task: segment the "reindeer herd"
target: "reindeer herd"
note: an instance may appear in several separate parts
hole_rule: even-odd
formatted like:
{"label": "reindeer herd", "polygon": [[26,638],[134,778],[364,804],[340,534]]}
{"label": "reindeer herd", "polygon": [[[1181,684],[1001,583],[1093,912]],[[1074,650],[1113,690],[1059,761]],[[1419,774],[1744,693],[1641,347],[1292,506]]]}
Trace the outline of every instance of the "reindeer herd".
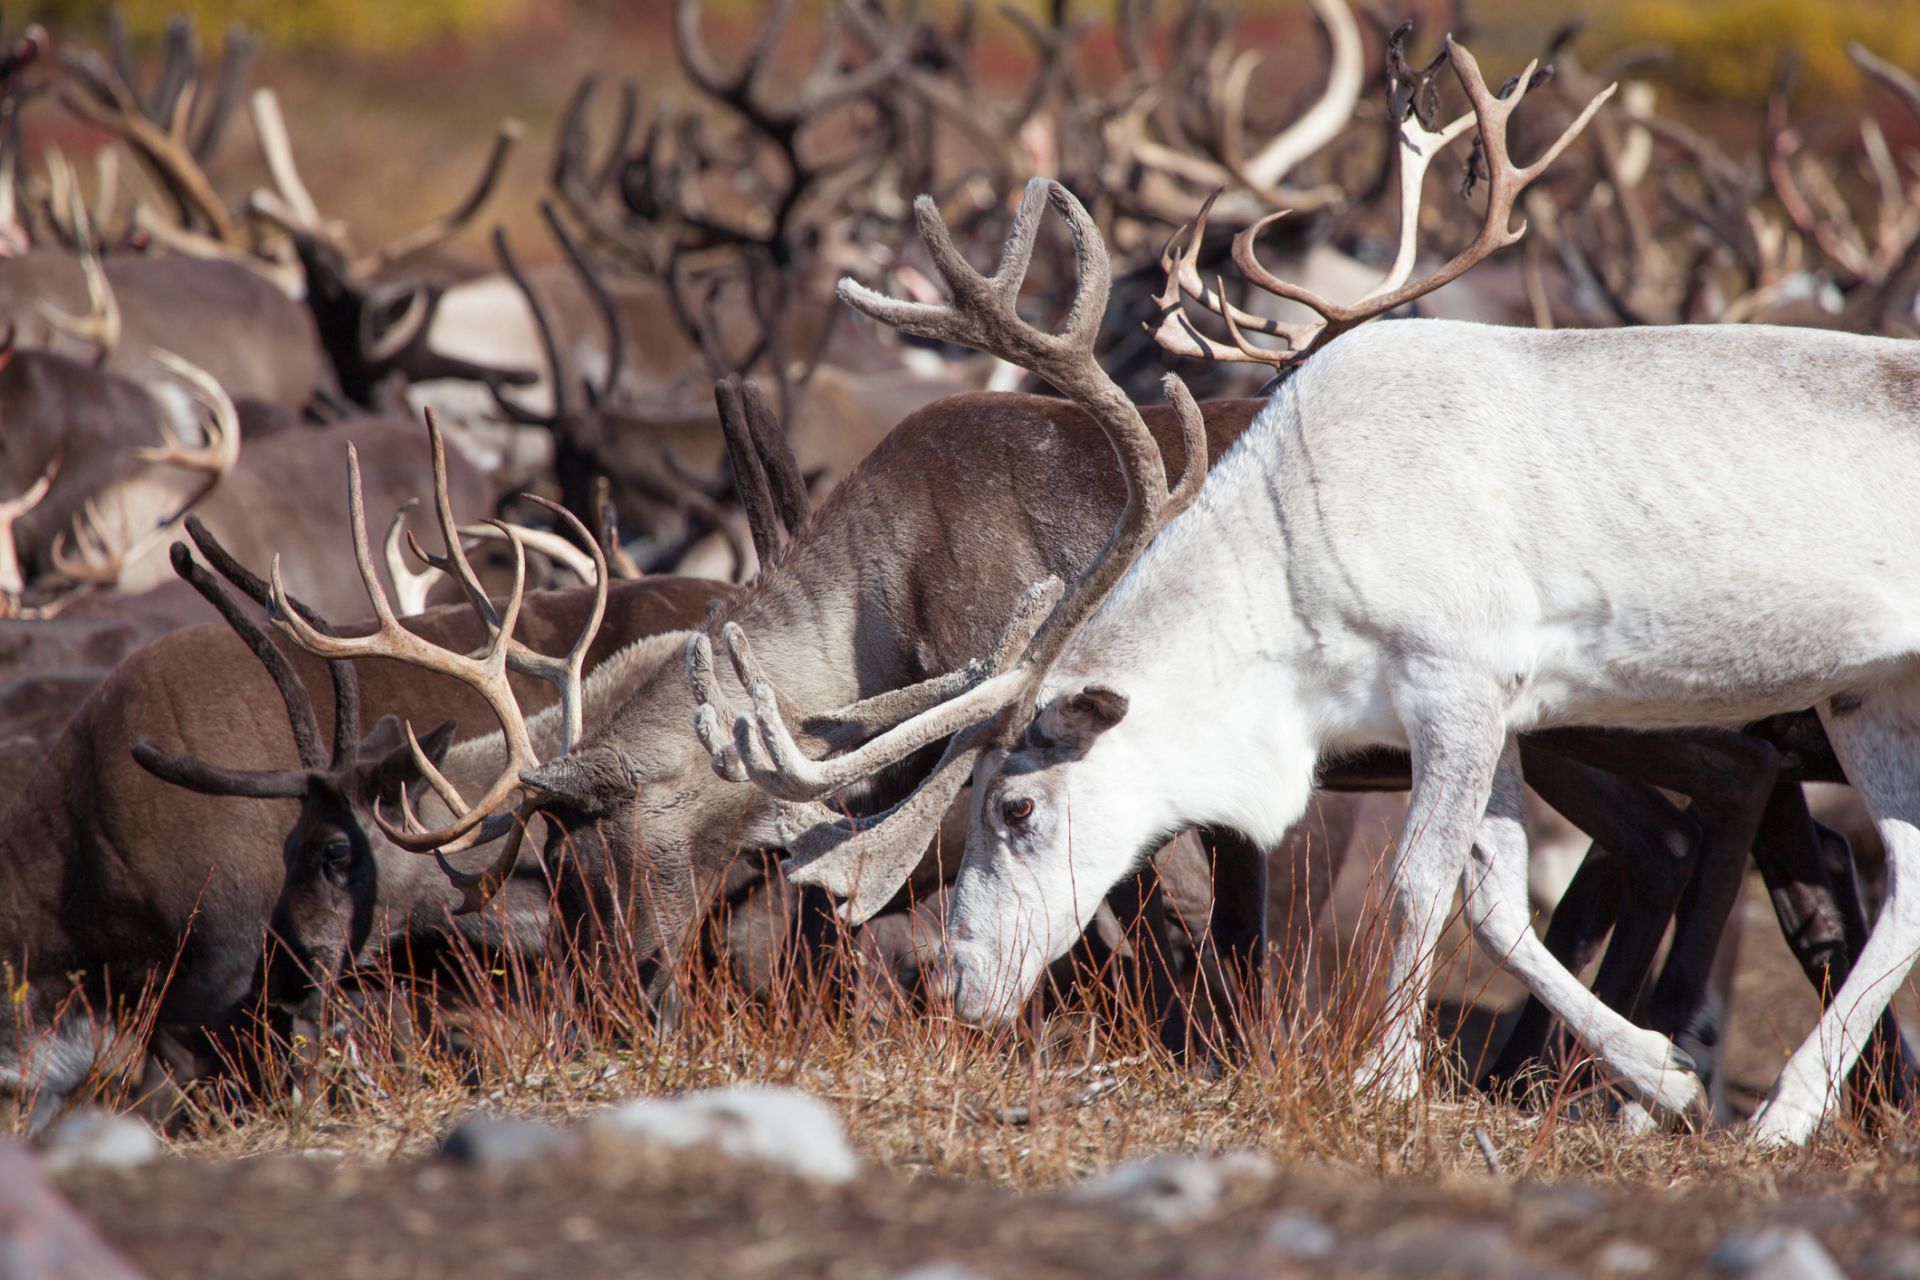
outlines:
{"label": "reindeer herd", "polygon": [[[777,3],[735,61],[710,49],[696,0],[677,0],[675,42],[690,102],[623,87],[605,141],[597,83],[583,82],[560,119],[539,210],[558,262],[529,269],[496,229],[497,274],[474,275],[447,248],[499,198],[523,129],[502,124],[475,187],[443,217],[370,253],[318,205],[243,36],[203,75],[190,25],[177,21],[150,83],[116,22],[104,57],[26,31],[0,57],[0,313],[0,798],[1,1083],[32,1127],[129,1062],[152,1100],[224,1068],[223,1041],[262,1019],[314,1019],[355,972],[464,946],[546,967],[633,965],[669,1035],[676,990],[730,945],[808,954],[844,930],[880,948],[880,980],[989,1027],[1013,1022],[1057,963],[1116,918],[1155,921],[1175,879],[1196,876],[1214,1051],[1242,1052],[1263,989],[1284,979],[1268,918],[1314,919],[1345,844],[1301,854],[1297,829],[1318,794],[1408,791],[1402,835],[1383,858],[1390,910],[1385,1012],[1360,1085],[1398,1099],[1420,1091],[1434,957],[1456,899],[1478,944],[1532,993],[1514,1031],[1474,1083],[1524,1102],[1556,1035],[1579,1041],[1631,1112],[1667,1122],[1697,1116],[1722,1029],[1713,972],[1751,857],[1825,1012],[1750,1124],[1756,1144],[1802,1144],[1857,1100],[1910,1106],[1915,1069],[1889,1005],[1920,945],[1920,546],[1920,354],[1920,81],[1861,49],[1854,55],[1896,126],[1861,120],[1858,148],[1794,123],[1784,75],[1750,155],[1733,155],[1659,111],[1634,58],[1589,72],[1561,33],[1545,59],[1496,86],[1452,36],[1425,66],[1408,60],[1412,29],[1312,0],[1330,54],[1319,94],[1278,120],[1250,91],[1260,58],[1216,5],[1121,5],[1111,29],[1022,19],[1032,71],[998,101],[977,79],[974,29],[856,0],[828,12],[811,66],[780,91],[789,3]],[[1541,937],[1532,926],[1525,784],[1595,840]],[[1848,841],[1809,812],[1804,781],[1850,782],[1886,855],[1878,893],[1864,894]],[[212,174],[243,107],[268,184],[233,201]],[[106,136],[88,175],[30,138],[56,112]],[[791,927],[732,943],[711,919],[746,894],[773,900]],[[1120,75],[1089,73],[1096,36],[1118,52]],[[1460,197],[1428,195],[1432,172],[1465,174]]]}

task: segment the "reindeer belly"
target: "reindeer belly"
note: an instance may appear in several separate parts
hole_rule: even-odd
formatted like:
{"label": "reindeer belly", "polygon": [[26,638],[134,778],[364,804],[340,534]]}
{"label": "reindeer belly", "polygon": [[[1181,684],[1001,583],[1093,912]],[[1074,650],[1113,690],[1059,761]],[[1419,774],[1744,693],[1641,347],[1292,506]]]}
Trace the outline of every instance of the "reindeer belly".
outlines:
{"label": "reindeer belly", "polygon": [[1889,593],[1879,584],[1838,579],[1826,583],[1758,581],[1748,588],[1667,601],[1627,599],[1598,614],[1535,628],[1533,667],[1522,671],[1512,715],[1518,728],[1579,724],[1650,728],[1740,724],[1768,715],[1812,706],[1834,695],[1871,685],[1920,655],[1920,600]]}

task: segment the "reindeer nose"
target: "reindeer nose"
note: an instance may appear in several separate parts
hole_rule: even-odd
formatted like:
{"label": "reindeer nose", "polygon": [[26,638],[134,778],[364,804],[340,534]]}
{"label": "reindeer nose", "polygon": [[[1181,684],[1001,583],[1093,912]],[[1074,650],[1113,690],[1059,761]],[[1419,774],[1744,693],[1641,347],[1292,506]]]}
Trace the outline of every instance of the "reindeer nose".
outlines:
{"label": "reindeer nose", "polygon": [[960,976],[948,951],[941,949],[927,962],[922,971],[922,979],[926,996],[934,1002],[943,1004],[953,1002],[959,995]]}

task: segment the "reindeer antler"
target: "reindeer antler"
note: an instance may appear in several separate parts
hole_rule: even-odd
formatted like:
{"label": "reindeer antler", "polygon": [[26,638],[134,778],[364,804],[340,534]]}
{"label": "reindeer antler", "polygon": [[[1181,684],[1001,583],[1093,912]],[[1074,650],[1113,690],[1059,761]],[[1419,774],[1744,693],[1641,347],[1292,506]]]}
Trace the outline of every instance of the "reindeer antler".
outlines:
{"label": "reindeer antler", "polygon": [[[696,636],[689,653],[690,677],[703,701],[696,727],[724,776],[750,778],[778,796],[810,798],[898,762],[927,744],[953,734],[933,773],[904,801],[870,819],[850,820],[817,803],[785,808],[789,872],[796,881],[821,885],[847,900],[843,912],[856,922],[879,909],[910,874],[979,754],[1010,726],[1029,718],[1042,674],[1161,527],[1195,498],[1206,470],[1207,446],[1199,408],[1177,377],[1164,384],[1184,428],[1185,469],[1171,490],[1160,449],[1134,405],[1101,370],[1093,349],[1112,279],[1105,248],[1088,212],[1058,183],[1037,178],[1029,183],[995,275],[983,278],[960,255],[931,197],[921,196],[914,208],[922,238],[954,298],[951,304],[902,303],[843,279],[840,297],[868,315],[918,336],[964,343],[1028,368],[1071,397],[1094,417],[1117,453],[1128,488],[1126,504],[1103,550],[1063,594],[1053,582],[1034,587],[1016,610],[996,652],[984,663],[843,709],[831,717],[830,738],[872,737],[846,756],[824,761],[805,757],[785,722],[782,700],[737,627],[723,632],[735,669],[753,702],[752,714],[734,716],[732,749],[718,736],[724,704],[712,675],[711,649]],[[1070,229],[1079,278],[1077,291],[1061,333],[1043,333],[1018,318],[1016,304],[1043,211],[1050,204]]]}
{"label": "reindeer antler", "polygon": [[[436,517],[447,548],[446,557],[431,557],[408,535],[415,554],[455,578],[488,632],[488,642],[473,654],[459,654],[424,641],[401,626],[375,572],[367,534],[357,451],[348,446],[349,506],[357,565],[376,618],[376,632],[366,637],[345,639],[323,635],[288,607],[276,557],[273,563],[271,620],[303,648],[325,659],[384,656],[463,681],[480,695],[501,725],[508,761],[484,795],[470,805],[419,748],[410,725],[406,728],[418,768],[456,817],[439,830],[423,830],[402,798],[403,829],[394,827],[377,811],[374,819],[397,846],[417,852],[457,852],[500,833],[489,821],[521,787],[520,773],[539,764],[524,718],[507,679],[508,667],[551,681],[560,689],[563,720],[562,753],[580,738],[583,720],[584,660],[605,614],[609,585],[604,556],[586,528],[556,504],[534,497],[561,518],[592,548],[597,580],[595,604],[569,652],[556,658],[536,653],[513,637],[525,590],[525,548],[518,528],[493,520],[514,554],[514,584],[505,606],[497,609],[484,593],[462,547],[448,492],[444,440],[430,410],[425,416],[432,451]],[[445,869],[459,883],[462,875],[441,860]]]}
{"label": "reindeer antler", "polygon": [[70,166],[58,148],[49,148],[46,158],[52,194],[53,215],[58,218],[64,211],[68,234],[74,246],[83,277],[89,304],[87,317],[71,316],[44,300],[37,303],[39,314],[55,329],[98,346],[96,363],[104,363],[118,345],[122,326],[117,300],[106,276],[90,218]]}
{"label": "reindeer antler", "polygon": [[[349,257],[344,227],[337,222],[324,218],[297,168],[283,114],[273,89],[263,87],[253,93],[248,103],[257,144],[274,186],[274,191],[256,190],[249,200],[250,209],[287,229],[312,235]],[[442,245],[473,222],[484,211],[498,187],[511,154],[525,133],[523,124],[509,117],[501,122],[479,176],[467,195],[449,212],[407,232],[373,252],[353,259],[345,269],[349,279],[370,281],[396,265]]]}
{"label": "reindeer antler", "polygon": [[13,526],[18,520],[39,506],[47,496],[60,468],[60,458],[56,457],[38,479],[25,491],[16,497],[0,502],[0,601],[10,602],[8,608],[16,604],[25,586],[19,562]]}
{"label": "reindeer antler", "polygon": [[[1517,196],[1556,160],[1618,86],[1610,85],[1594,97],[1568,127],[1531,165],[1517,167],[1507,150],[1507,122],[1532,83],[1537,63],[1530,62],[1505,98],[1489,90],[1471,53],[1449,39],[1445,49],[1473,110],[1436,132],[1410,108],[1401,129],[1401,235],[1394,265],[1374,288],[1353,303],[1339,304],[1275,276],[1258,259],[1254,246],[1261,233],[1289,212],[1281,209],[1248,227],[1234,239],[1234,260],[1251,284],[1316,312],[1318,319],[1300,323],[1267,320],[1233,306],[1220,287],[1209,289],[1197,273],[1197,256],[1211,199],[1193,224],[1177,234],[1162,260],[1168,283],[1157,299],[1162,317],[1152,332],[1161,346],[1175,354],[1223,362],[1257,363],[1289,368],[1338,335],[1442,287],[1497,250],[1518,241],[1527,227],[1511,225]],[[1487,160],[1488,204],[1481,230],[1472,243],[1439,269],[1416,280],[1410,278],[1416,255],[1421,188],[1434,153],[1477,123]],[[1232,344],[1221,343],[1200,333],[1184,316],[1183,297],[1224,319]],[[1254,345],[1248,334],[1278,337],[1285,345],[1279,349]]]}

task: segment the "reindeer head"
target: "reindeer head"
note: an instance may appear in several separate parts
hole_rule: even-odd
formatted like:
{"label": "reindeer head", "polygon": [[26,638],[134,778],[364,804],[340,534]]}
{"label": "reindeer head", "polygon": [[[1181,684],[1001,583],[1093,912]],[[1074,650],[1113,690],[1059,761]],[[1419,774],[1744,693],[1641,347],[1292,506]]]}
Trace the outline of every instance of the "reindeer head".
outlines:
{"label": "reindeer head", "polygon": [[[174,570],[215,607],[266,668],[287,712],[298,759],[298,768],[234,768],[165,753],[144,736],[135,742],[132,753],[144,768],[173,784],[216,796],[300,800],[300,814],[283,842],[285,877],[270,925],[278,946],[266,976],[265,992],[278,1003],[296,1003],[357,959],[372,937],[383,888],[381,869],[413,861],[389,845],[374,817],[381,810],[418,797],[428,782],[399,719],[385,715],[364,738],[359,735],[359,684],[350,663],[331,663],[334,720],[332,751],[323,753],[317,715],[306,687],[273,641],[182,543],[172,548]],[[195,518],[187,529],[209,563],[261,604],[268,599],[268,585],[237,563]],[[426,735],[419,754],[437,766],[453,740],[454,724],[449,720]],[[327,626],[308,611],[311,625]]]}

